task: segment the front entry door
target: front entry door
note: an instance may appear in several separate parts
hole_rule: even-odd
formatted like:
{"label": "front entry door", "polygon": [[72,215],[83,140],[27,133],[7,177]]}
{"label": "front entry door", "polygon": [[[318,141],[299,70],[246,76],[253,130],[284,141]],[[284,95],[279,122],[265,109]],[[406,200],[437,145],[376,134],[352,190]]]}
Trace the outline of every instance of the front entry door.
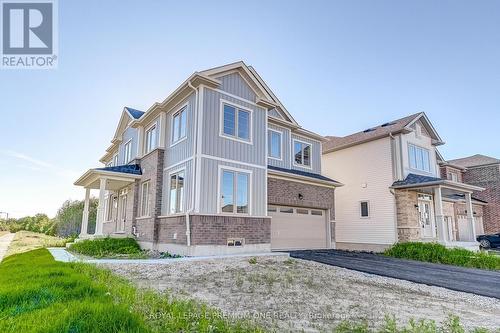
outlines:
{"label": "front entry door", "polygon": [[127,195],[125,194],[120,197],[119,212],[118,217],[117,230],[115,231],[122,232],[125,230],[125,223],[127,216],[126,217],[127,209]]}
{"label": "front entry door", "polygon": [[422,236],[425,238],[430,238],[434,237],[434,220],[432,212],[432,204],[431,206],[432,201],[420,199],[418,203],[419,209],[419,218],[422,230]]}

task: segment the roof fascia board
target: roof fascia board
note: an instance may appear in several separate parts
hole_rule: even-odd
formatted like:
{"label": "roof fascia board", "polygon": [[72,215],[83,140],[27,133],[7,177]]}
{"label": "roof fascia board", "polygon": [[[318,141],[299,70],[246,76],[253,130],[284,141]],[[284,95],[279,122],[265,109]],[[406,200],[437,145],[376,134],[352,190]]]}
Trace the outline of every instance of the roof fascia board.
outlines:
{"label": "roof fascia board", "polygon": [[276,170],[268,169],[267,172],[269,177],[279,178],[286,179],[294,179],[306,182],[325,185],[329,187],[337,187],[344,186],[344,184],[334,181],[327,181],[309,177],[305,176],[298,175],[285,172],[278,171]]}

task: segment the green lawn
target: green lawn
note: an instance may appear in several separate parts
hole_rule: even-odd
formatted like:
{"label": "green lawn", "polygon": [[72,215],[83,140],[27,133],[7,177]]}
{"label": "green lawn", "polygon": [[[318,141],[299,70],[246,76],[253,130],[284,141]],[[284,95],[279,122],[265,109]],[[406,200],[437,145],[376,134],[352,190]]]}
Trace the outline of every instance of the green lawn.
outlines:
{"label": "green lawn", "polygon": [[107,332],[229,332],[256,332],[261,331],[244,322],[230,323],[223,319],[217,311],[191,301],[170,300],[166,295],[160,295],[150,291],[135,288],[132,284],[112,274],[106,270],[96,268],[88,264],[55,262],[46,248],[9,256],[0,265],[0,332]]}
{"label": "green lawn", "polygon": [[404,243],[397,243],[385,251],[384,254],[392,257],[408,259],[429,262],[453,265],[458,266],[474,268],[496,270],[500,270],[500,257],[486,252],[475,252],[460,248],[447,248],[441,244],[433,243],[411,242]]}

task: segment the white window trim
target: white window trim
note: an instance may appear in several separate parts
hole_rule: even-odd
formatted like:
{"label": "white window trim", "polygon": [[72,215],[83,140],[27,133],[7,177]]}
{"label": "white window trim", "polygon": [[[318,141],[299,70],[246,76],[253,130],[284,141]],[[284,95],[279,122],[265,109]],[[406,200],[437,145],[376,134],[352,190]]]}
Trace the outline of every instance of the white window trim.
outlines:
{"label": "white window trim", "polygon": [[[148,154],[157,148],[158,148],[158,143],[159,139],[158,130],[159,130],[157,120],[154,121],[144,132],[144,155]],[[148,133],[153,127],[156,127],[156,136],[155,141],[156,139],[156,144],[154,148],[152,148],[149,152],[147,149],[148,141],[147,143]]]}
{"label": "white window trim", "polygon": [[[291,150],[291,154],[292,162],[293,166],[308,169],[313,169],[313,144],[309,142],[294,138],[292,139]],[[310,146],[311,147],[310,152],[310,164],[309,166],[302,164],[297,164],[295,161],[295,155],[294,148],[295,142],[299,142]]]}
{"label": "white window trim", "polygon": [[[125,142],[123,150],[124,154],[124,164],[126,164],[133,160],[132,155],[132,143],[131,145],[132,138],[131,138],[126,142]],[[130,156],[129,160],[127,160],[126,147],[129,143],[130,145]]]}
{"label": "white window trim", "polygon": [[[187,139],[188,133],[188,123],[189,119],[188,106],[189,102],[186,102],[172,112],[170,114],[170,145],[169,147],[172,147],[182,142]],[[182,111],[187,113],[186,114],[186,128],[185,135],[177,140],[175,142],[173,138],[174,128],[174,117]]]}
{"label": "white window trim", "polygon": [[[150,194],[149,192],[151,183],[149,179],[148,181],[146,181],[141,184],[140,199],[140,214],[139,218],[143,218],[150,217],[151,213],[150,212],[150,208],[151,208],[149,203],[150,199]],[[146,214],[143,214],[142,215],[144,206],[143,197],[144,185],[146,184],[148,185],[147,202],[146,201],[147,207]]]}
{"label": "white window trim", "polygon": [[[280,156],[279,158],[271,156],[270,155],[270,151],[268,147],[268,158],[271,159],[281,161],[283,161],[283,131],[278,130],[274,129],[268,128],[268,132],[271,131],[279,134],[280,136]],[[268,146],[269,146],[269,141],[267,142]]]}
{"label": "white window trim", "polygon": [[[359,206],[359,217],[362,219],[370,219],[371,217],[371,205],[369,200],[362,200],[358,202]],[[361,204],[363,203],[367,203],[368,212],[368,216],[362,216],[362,211]]]}
{"label": "white window trim", "polygon": [[[228,139],[247,144],[253,145],[253,110],[251,109],[230,101],[220,98],[219,123],[219,136]],[[235,137],[224,133],[224,106],[225,104],[229,106],[234,107],[237,111],[235,115]],[[242,139],[237,136],[238,130],[238,109],[249,112],[250,113],[249,126],[249,140]]]}
{"label": "white window trim", "polygon": [[[165,216],[172,216],[182,214],[184,214],[186,210],[186,188],[187,190],[186,181],[186,167],[182,167],[171,171],[168,174],[168,204],[167,215]],[[184,172],[184,192],[183,196],[182,201],[183,210],[175,213],[170,213],[171,193],[171,177],[172,175],[180,173],[180,172]]]}
{"label": "white window trim", "polygon": [[[407,147],[408,166],[409,170],[430,175],[434,175],[431,158],[431,150],[429,149],[414,143],[408,142]],[[419,169],[411,167],[410,147],[411,146],[413,146],[427,151],[428,152],[429,164],[429,171]]]}
{"label": "white window trim", "polygon": [[[112,160],[112,166],[117,166],[119,162],[119,160],[118,153],[117,153],[113,155]],[[116,165],[115,162],[115,160],[116,161]],[[116,157],[116,160],[115,159]]]}
{"label": "white window trim", "polygon": [[[232,167],[223,165],[218,165],[218,172],[217,195],[217,210],[218,214],[221,214],[233,216],[252,216],[252,204],[253,182],[253,171],[251,170]],[[234,213],[222,212],[221,201],[221,186],[222,174],[224,170],[238,172],[245,173],[249,174],[249,181],[248,188],[249,186],[248,197],[248,213]]]}

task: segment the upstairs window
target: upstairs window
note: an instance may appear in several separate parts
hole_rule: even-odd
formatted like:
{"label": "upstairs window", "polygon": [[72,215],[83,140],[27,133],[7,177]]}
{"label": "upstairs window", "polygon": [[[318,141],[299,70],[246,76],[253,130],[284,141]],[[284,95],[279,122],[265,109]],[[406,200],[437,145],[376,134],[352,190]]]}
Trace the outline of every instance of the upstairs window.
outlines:
{"label": "upstairs window", "polygon": [[170,214],[180,213],[184,211],[184,181],[185,183],[184,171],[181,171],[170,175]]}
{"label": "upstairs window", "polygon": [[294,164],[301,166],[310,167],[311,165],[311,144],[310,144],[303,142],[294,140]]}
{"label": "upstairs window", "polygon": [[172,144],[176,144],[175,143],[180,141],[184,138],[186,137],[186,132],[187,116],[186,107],[184,107],[173,115],[172,124]]}
{"label": "upstairs window", "polygon": [[222,170],[221,189],[221,210],[223,213],[244,214],[249,214],[249,184],[250,174],[245,172],[240,172],[229,170]]}
{"label": "upstairs window", "polygon": [[431,172],[430,159],[430,155],[429,150],[409,143],[409,149],[408,147],[409,155],[409,160],[410,168],[416,170],[427,172]]}
{"label": "upstairs window", "polygon": [[151,127],[146,131],[145,150],[145,154],[149,153],[157,147],[157,129],[156,125],[155,125]]}
{"label": "upstairs window", "polygon": [[251,140],[251,112],[235,106],[223,103],[223,108],[222,115],[223,119],[222,130],[223,135],[242,140],[250,142]]}
{"label": "upstairs window", "polygon": [[448,179],[453,181],[455,182],[459,182],[458,174],[454,172],[450,172],[448,175]]}
{"label": "upstairs window", "polygon": [[282,139],[281,133],[277,131],[272,130],[268,130],[268,153],[269,157],[277,159],[281,159]]}
{"label": "upstairs window", "polygon": [[132,140],[129,140],[124,146],[124,164],[125,164],[129,163],[132,159]]}
{"label": "upstairs window", "polygon": [[118,166],[118,154],[115,154],[113,157],[112,166]]}

